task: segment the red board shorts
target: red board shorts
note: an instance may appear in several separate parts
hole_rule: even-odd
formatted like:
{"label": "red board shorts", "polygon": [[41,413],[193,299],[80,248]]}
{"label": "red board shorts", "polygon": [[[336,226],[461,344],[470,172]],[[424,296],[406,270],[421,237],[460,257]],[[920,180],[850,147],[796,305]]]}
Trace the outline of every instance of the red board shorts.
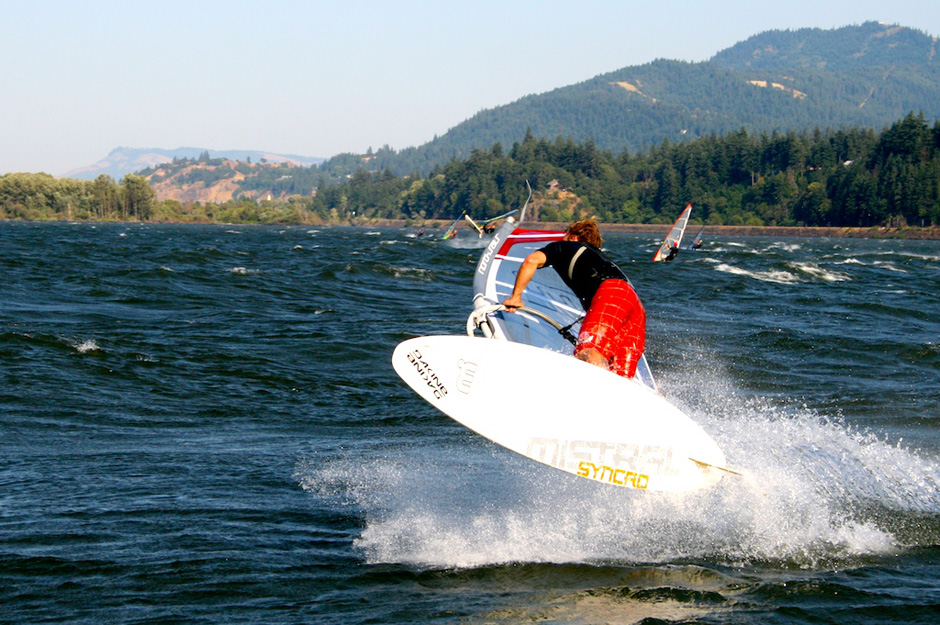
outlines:
{"label": "red board shorts", "polygon": [[618,279],[604,280],[592,299],[591,304],[582,323],[574,353],[575,355],[588,348],[596,349],[607,360],[609,369],[621,376],[633,378],[645,344],[645,328],[646,320],[645,311],[636,293],[627,281]]}

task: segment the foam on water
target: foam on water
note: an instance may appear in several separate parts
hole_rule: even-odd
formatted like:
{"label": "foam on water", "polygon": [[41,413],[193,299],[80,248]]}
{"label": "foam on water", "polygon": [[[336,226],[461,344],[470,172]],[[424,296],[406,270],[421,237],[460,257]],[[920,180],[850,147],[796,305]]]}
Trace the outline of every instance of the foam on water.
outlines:
{"label": "foam on water", "polygon": [[758,271],[753,271],[730,265],[726,263],[720,263],[714,268],[718,271],[752,278],[760,281],[784,284],[791,284],[800,282],[800,277],[791,272],[778,270]]}
{"label": "foam on water", "polygon": [[792,262],[787,265],[812,278],[827,282],[837,282],[851,280],[851,276],[847,273],[830,270],[824,268],[815,263],[807,262]]}
{"label": "foam on water", "polygon": [[796,252],[802,249],[802,245],[791,242],[782,242],[778,241],[771,244],[761,253],[765,253],[771,251],[780,251],[788,253]]}
{"label": "foam on water", "polygon": [[252,275],[261,273],[261,271],[257,269],[249,269],[243,266],[230,268],[229,272],[235,275]]}
{"label": "foam on water", "polygon": [[377,268],[381,271],[386,272],[396,278],[411,278],[424,281],[431,281],[434,277],[434,273],[430,270],[425,268],[392,266],[381,265]]}
{"label": "foam on water", "polygon": [[455,249],[481,249],[486,247],[490,241],[490,237],[485,238],[481,237],[467,237],[463,238],[452,238],[443,242],[448,247]]}
{"label": "foam on water", "polygon": [[898,273],[909,273],[908,271],[898,266],[894,263],[889,261],[877,261],[873,264],[880,268],[890,271]]}
{"label": "foam on water", "polygon": [[97,351],[100,351],[100,347],[94,339],[84,339],[86,340],[75,341],[72,345],[73,348],[80,353],[85,353]]}
{"label": "foam on water", "polygon": [[852,276],[847,273],[824,268],[814,262],[789,262],[785,264],[786,269],[751,270],[725,263],[718,262],[715,267],[716,271],[747,277],[764,282],[782,284],[794,284],[808,281],[839,282],[852,280]]}
{"label": "foam on water", "polygon": [[729,465],[744,471],[744,477],[728,476],[715,488],[684,494],[645,493],[595,484],[528,461],[468,433],[452,446],[408,447],[371,460],[350,457],[318,468],[302,467],[297,471],[302,487],[327,497],[341,497],[358,509],[366,524],[355,544],[370,563],[394,562],[436,567],[468,567],[510,562],[575,562],[664,563],[699,560],[729,563],[777,562],[807,568],[897,552],[918,539],[897,534],[905,515],[940,513],[940,462],[866,432],[855,431],[836,418],[824,418],[804,408],[780,406],[768,401],[743,400],[720,390],[709,397],[696,396],[699,408],[689,414],[712,434],[726,453]]}

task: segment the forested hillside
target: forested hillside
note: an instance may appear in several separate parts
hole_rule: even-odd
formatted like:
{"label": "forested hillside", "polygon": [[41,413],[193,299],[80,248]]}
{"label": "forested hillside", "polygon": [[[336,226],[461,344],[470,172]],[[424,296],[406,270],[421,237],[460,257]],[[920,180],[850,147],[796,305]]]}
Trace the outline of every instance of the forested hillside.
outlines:
{"label": "forested hillside", "polygon": [[[641,66],[628,67],[543,94],[526,96],[510,104],[483,111],[426,144],[396,151],[386,147],[369,156],[373,170],[387,169],[399,176],[417,172],[426,175],[431,169],[454,158],[467,158],[473,149],[485,149],[498,142],[507,147],[530,131],[535,138],[593,141],[599,148],[615,152],[648,150],[666,140],[676,143],[745,129],[752,134],[795,131],[816,128],[831,130],[863,127],[878,131],[910,112],[923,112],[928,119],[940,118],[940,55],[936,38],[914,29],[871,22],[832,30],[810,29],[765,32],[738,44],[699,64],[661,59]],[[342,154],[327,160],[319,168],[327,177],[348,175],[358,167],[362,155]]]}
{"label": "forested hillside", "polygon": [[234,200],[286,199],[293,195],[311,195],[320,177],[316,167],[302,167],[289,162],[269,162],[263,158],[257,163],[248,158],[244,162],[223,158],[212,158],[207,151],[196,158],[175,158],[170,162],[150,167],[139,172],[153,187],[157,196],[161,199],[185,202],[223,202]]}
{"label": "forested hillside", "polygon": [[[529,133],[537,139],[589,142],[614,153],[647,151],[665,142],[679,143],[746,130],[749,134],[866,128],[878,132],[910,112],[923,113],[926,119],[940,119],[940,45],[935,37],[911,28],[872,22],[830,30],[810,29],[765,31],[716,54],[708,62],[694,63],[663,59],[622,69],[478,113],[424,145],[395,149],[386,145],[362,154],[338,154],[327,160],[247,151],[211,152],[211,160],[228,160],[232,164],[216,168],[216,180],[252,162],[286,166],[284,171],[231,173],[231,199],[310,194],[313,188],[348,179],[359,170],[423,176],[454,159],[467,159],[474,150],[487,150],[495,144],[510,146]],[[97,164],[76,172],[73,177],[93,178],[102,173],[118,177],[129,171],[149,176],[159,167],[203,159],[196,151],[118,148]],[[174,196],[181,201],[218,201],[223,195],[197,194]],[[156,192],[162,197],[174,197],[169,183]],[[173,177],[175,166],[159,175],[165,180]],[[289,162],[298,168],[286,171]]]}
{"label": "forested hillside", "polygon": [[126,175],[120,184],[108,175],[101,175],[92,181],[65,178],[60,180],[46,173],[13,173],[0,175],[0,219],[20,219],[35,220],[52,219],[105,220],[126,220],[145,221],[151,218],[154,205],[154,192],[143,177],[131,174]]}
{"label": "forested hillside", "polygon": [[[634,223],[669,223],[685,203],[693,202],[697,219],[715,225],[875,226],[883,224],[940,225],[940,122],[930,127],[922,115],[910,114],[879,134],[867,129],[756,134],[741,130],[722,137],[711,136],[680,144],[667,142],[641,155],[603,151],[592,142],[549,141],[528,135],[506,152],[500,144],[435,169],[427,178],[395,178],[387,173],[371,175],[362,171],[345,183],[320,190],[313,203],[319,212],[355,210],[359,216],[451,219],[465,211],[475,218],[491,217],[520,206],[525,198],[524,179],[541,191],[541,219],[560,222],[593,214],[605,222]],[[556,189],[568,191],[561,200]]]}
{"label": "forested hillside", "polygon": [[127,173],[136,173],[149,168],[154,168],[178,159],[201,160],[205,154],[208,158],[260,163],[264,162],[282,164],[289,163],[299,167],[320,164],[325,159],[287,154],[281,154],[251,150],[207,150],[203,148],[180,147],[175,149],[118,147],[114,149],[103,159],[93,164],[67,172],[63,177],[92,180],[103,174],[116,178],[120,178]]}
{"label": "forested hillside", "polygon": [[[224,159],[179,160],[174,173],[200,185],[222,176],[261,172],[253,184],[268,190],[282,184],[285,192],[278,198],[239,196],[225,202],[188,202],[175,199],[154,199],[153,189],[142,176],[126,175],[120,184],[104,174],[94,181],[60,180],[44,174],[8,174],[0,177],[0,218],[39,219],[104,219],[262,223],[361,223],[376,219],[454,219],[463,212],[477,219],[492,217],[523,205],[526,180],[537,190],[532,207],[541,221],[564,221],[592,215],[607,223],[668,223],[687,202],[695,204],[695,219],[712,225],[899,226],[940,226],[940,123],[929,124],[922,114],[910,113],[880,133],[867,129],[756,134],[743,130],[682,143],[666,142],[640,154],[602,150],[593,142],[538,139],[530,133],[506,149],[499,143],[433,169],[428,176],[395,176],[388,170],[373,172],[360,167],[340,184],[320,184],[307,194],[312,168],[249,167]],[[159,185],[160,170],[151,173]]]}

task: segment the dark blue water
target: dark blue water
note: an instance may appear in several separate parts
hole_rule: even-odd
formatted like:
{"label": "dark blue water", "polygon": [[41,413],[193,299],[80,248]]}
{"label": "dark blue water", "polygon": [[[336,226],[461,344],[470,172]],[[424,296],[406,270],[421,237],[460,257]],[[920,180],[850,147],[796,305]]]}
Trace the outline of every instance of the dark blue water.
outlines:
{"label": "dark blue water", "polygon": [[[411,335],[464,332],[477,249],[455,249],[396,230],[8,223],[0,226],[0,621],[14,623],[635,623],[935,623],[940,605],[940,242],[715,237],[670,264],[649,262],[657,241],[645,235],[610,234],[606,246],[634,282],[649,314],[648,356],[663,393],[705,426],[744,475],[692,496],[658,495],[604,487],[516,457],[450,422],[401,384],[388,363],[393,346]],[[584,392],[550,379],[539,392]]]}

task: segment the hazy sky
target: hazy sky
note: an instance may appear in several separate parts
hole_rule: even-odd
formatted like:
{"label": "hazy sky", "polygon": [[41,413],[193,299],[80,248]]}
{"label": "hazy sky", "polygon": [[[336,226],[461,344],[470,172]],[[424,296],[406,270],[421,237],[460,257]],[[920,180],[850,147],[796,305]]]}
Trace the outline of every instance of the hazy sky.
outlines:
{"label": "hazy sky", "polygon": [[423,144],[480,111],[591,78],[599,74],[661,58],[700,62],[748,37],[766,30],[809,27],[831,28],[874,20],[905,25],[940,37],[940,0],[712,0],[530,0],[399,0],[148,0],[0,0],[0,172],[43,171],[57,175],[98,161],[116,147],[246,149],[324,157],[388,145],[396,149]]}

